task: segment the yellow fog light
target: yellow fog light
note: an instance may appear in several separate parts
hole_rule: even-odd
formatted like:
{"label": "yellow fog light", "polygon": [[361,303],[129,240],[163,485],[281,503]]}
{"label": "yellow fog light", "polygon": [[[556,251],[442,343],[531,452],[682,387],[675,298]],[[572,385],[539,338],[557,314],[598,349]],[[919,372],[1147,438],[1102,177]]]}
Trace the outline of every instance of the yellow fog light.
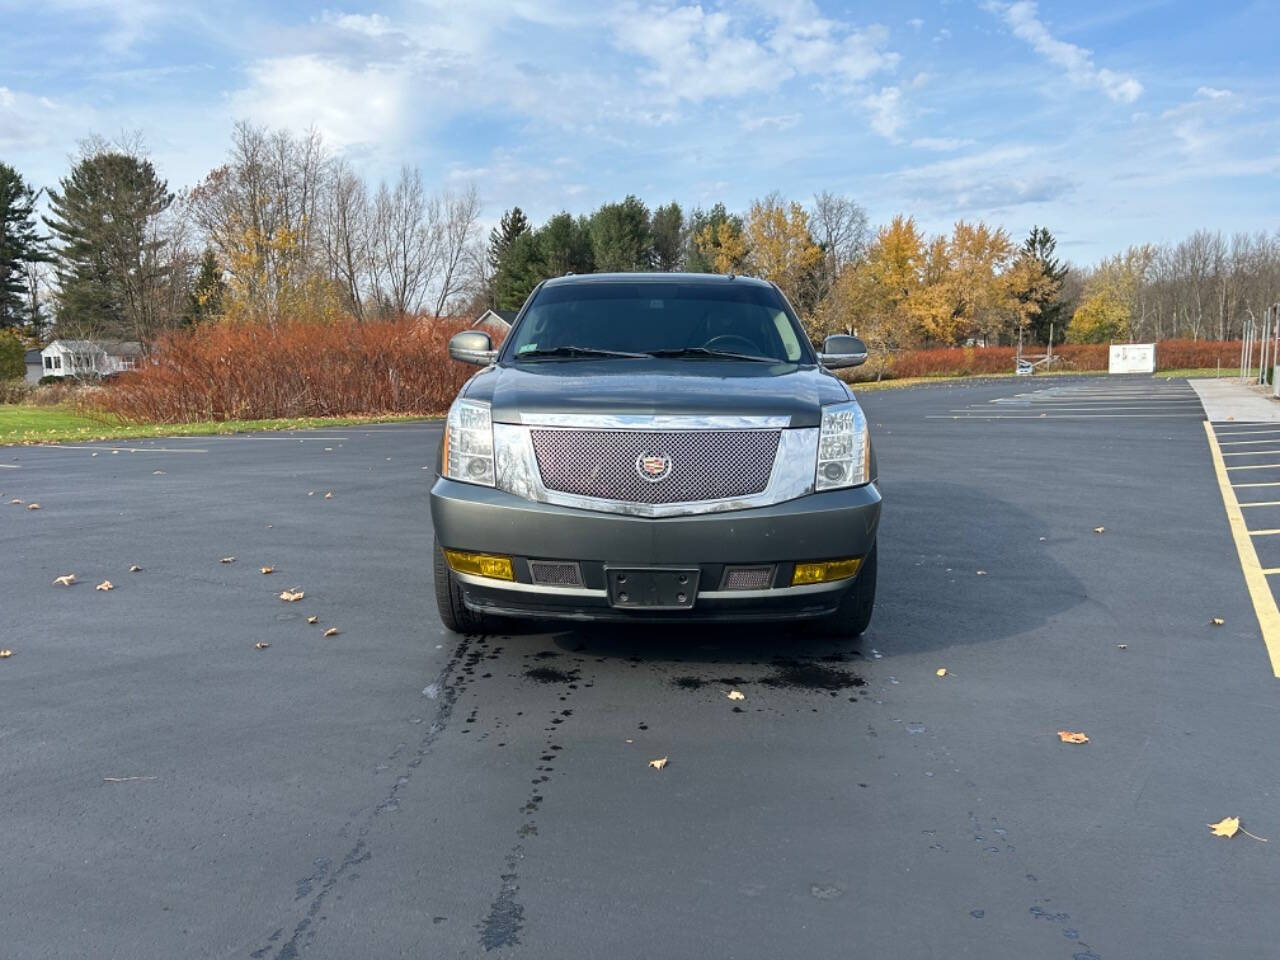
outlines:
{"label": "yellow fog light", "polygon": [[830,582],[850,578],[856,575],[862,562],[861,557],[839,560],[796,564],[791,582],[792,586]]}
{"label": "yellow fog light", "polygon": [[514,581],[514,574],[511,559],[507,557],[445,549],[444,553],[451,569],[456,572],[470,574],[488,578]]}

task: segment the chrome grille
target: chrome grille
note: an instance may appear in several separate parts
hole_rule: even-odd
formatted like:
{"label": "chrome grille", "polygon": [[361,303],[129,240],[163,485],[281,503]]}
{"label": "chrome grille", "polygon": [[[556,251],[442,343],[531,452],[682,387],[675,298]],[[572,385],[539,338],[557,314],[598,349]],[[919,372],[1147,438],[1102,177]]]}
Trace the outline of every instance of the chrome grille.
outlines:
{"label": "chrome grille", "polygon": [[[676,431],[606,430],[558,430],[532,429],[530,434],[543,484],[547,489],[581,496],[636,503],[659,504],[720,500],[759,494],[768,486],[780,437],[781,430],[704,430]],[[670,457],[669,470],[657,481],[641,479],[640,459]]]}

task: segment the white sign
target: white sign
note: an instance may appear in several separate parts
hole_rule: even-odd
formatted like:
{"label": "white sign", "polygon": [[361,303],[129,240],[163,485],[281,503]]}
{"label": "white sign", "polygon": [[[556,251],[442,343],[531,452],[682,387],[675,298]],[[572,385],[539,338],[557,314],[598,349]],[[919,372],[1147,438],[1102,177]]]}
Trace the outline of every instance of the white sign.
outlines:
{"label": "white sign", "polygon": [[1132,344],[1118,345],[1114,344],[1110,347],[1109,374],[1155,373],[1155,344]]}

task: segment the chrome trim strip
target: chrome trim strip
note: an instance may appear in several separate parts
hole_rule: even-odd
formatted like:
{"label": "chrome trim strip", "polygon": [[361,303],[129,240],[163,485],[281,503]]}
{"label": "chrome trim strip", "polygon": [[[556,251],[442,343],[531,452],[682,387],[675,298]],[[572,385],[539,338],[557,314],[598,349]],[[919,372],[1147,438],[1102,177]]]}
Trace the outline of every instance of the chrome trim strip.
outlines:
{"label": "chrome trim strip", "polygon": [[846,578],[841,580],[815,584],[769,588],[758,590],[727,590],[701,591],[697,594],[698,599],[720,599],[778,597],[829,592],[849,584],[853,578]]}
{"label": "chrome trim strip", "polygon": [[[484,577],[453,571],[453,576],[463,583],[497,590],[558,596],[607,599],[607,591],[588,588],[572,588],[524,583]],[[790,596],[828,592],[847,585],[853,578],[825,583],[745,591],[699,591],[696,599],[724,600]]]}
{"label": "chrome trim strip", "polygon": [[787,428],[791,423],[791,416],[681,415],[618,415],[574,413],[520,413],[518,423],[528,426],[588,429],[681,430]]}
{"label": "chrome trim strip", "polygon": [[641,517],[666,517],[696,515],[755,508],[792,500],[814,492],[819,427],[782,430],[768,486],[761,493],[739,498],[664,504],[647,504],[588,497],[548,490],[543,484],[534,453],[529,428],[523,425],[493,423],[496,482],[497,488],[532,501],[585,510]]}
{"label": "chrome trim strip", "polygon": [[453,571],[453,575],[460,581],[467,584],[489,588],[517,592],[564,596],[590,597],[607,598],[607,591],[588,588],[564,587],[535,584],[530,584],[485,577]]}

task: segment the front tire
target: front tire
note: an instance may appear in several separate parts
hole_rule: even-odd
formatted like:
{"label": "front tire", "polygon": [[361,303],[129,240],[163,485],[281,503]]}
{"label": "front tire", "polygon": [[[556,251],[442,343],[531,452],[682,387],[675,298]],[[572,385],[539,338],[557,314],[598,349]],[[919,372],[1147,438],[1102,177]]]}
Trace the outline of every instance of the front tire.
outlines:
{"label": "front tire", "polygon": [[441,620],[447,629],[458,634],[472,634],[492,632],[492,618],[472,611],[465,604],[462,590],[449,567],[439,542],[434,540],[434,583],[437,606]]}
{"label": "front tire", "polygon": [[875,602],[878,560],[878,542],[875,542],[867,556],[853,586],[848,592],[836,611],[818,621],[818,630],[826,635],[856,637],[865,632],[871,621]]}

